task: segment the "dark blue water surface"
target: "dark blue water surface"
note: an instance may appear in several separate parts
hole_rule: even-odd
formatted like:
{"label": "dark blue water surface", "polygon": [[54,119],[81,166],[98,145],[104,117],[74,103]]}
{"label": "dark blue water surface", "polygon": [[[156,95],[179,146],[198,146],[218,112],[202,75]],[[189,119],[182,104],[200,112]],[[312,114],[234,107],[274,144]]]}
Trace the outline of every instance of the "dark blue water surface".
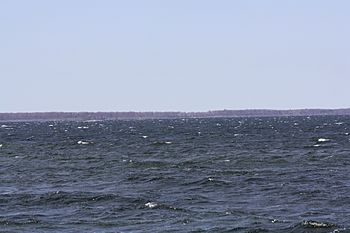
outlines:
{"label": "dark blue water surface", "polygon": [[350,224],[350,117],[333,116],[329,117],[236,118],[117,121],[79,122],[0,122],[0,232],[216,232],[349,232]]}

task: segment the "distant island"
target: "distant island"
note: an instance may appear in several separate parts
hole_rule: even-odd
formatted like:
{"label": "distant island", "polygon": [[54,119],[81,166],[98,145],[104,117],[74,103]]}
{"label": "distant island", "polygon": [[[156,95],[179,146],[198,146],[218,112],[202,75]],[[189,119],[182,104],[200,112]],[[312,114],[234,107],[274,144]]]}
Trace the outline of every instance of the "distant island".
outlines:
{"label": "distant island", "polygon": [[350,115],[350,108],[344,109],[308,109],[286,110],[251,109],[245,110],[221,110],[202,112],[38,112],[16,113],[0,113],[0,121],[66,121],[83,121],[106,120],[152,119],[163,119],[186,118],[209,118],[232,117],[271,117],[294,116],[316,116],[339,115]]}

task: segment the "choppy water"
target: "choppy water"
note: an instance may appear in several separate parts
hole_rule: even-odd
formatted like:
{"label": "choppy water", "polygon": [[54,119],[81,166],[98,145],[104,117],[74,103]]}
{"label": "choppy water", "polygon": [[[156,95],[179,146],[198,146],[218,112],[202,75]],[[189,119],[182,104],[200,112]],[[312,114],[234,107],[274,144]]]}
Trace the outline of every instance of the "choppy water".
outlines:
{"label": "choppy water", "polygon": [[0,123],[0,232],[215,232],[349,232],[350,224],[350,117],[310,117],[202,119],[151,120],[133,121]]}

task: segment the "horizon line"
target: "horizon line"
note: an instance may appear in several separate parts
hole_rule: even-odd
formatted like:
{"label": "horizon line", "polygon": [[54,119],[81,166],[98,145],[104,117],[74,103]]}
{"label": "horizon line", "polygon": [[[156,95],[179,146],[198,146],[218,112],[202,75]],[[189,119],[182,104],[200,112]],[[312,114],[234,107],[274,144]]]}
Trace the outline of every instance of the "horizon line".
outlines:
{"label": "horizon line", "polygon": [[211,112],[230,111],[297,111],[306,110],[310,111],[315,110],[349,110],[350,108],[350,107],[346,107],[342,108],[297,108],[283,109],[265,108],[261,108],[229,109],[225,109],[227,108],[221,109],[212,110],[196,111],[192,111],[170,110],[158,110],[154,111],[150,110],[144,111],[131,110],[115,111],[110,111],[106,110],[100,111],[89,111],[91,110],[85,111],[55,111],[57,110],[51,111],[25,111],[1,112],[0,110],[0,114],[12,114],[33,113],[132,113],[185,113],[207,113]]}

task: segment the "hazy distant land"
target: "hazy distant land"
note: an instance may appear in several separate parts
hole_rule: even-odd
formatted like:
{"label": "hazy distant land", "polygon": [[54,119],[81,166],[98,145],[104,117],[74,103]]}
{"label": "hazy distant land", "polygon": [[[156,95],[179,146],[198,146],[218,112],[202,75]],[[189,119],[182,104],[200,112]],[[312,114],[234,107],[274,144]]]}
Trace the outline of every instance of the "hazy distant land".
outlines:
{"label": "hazy distant land", "polygon": [[257,117],[302,116],[314,116],[337,115],[350,115],[350,108],[344,109],[309,109],[287,110],[272,110],[262,109],[240,110],[221,110],[202,112],[38,112],[16,113],[0,113],[0,121],[55,121],[70,120],[77,121],[100,120],[117,120],[140,119],[157,119],[180,118],[203,118],[226,117]]}

